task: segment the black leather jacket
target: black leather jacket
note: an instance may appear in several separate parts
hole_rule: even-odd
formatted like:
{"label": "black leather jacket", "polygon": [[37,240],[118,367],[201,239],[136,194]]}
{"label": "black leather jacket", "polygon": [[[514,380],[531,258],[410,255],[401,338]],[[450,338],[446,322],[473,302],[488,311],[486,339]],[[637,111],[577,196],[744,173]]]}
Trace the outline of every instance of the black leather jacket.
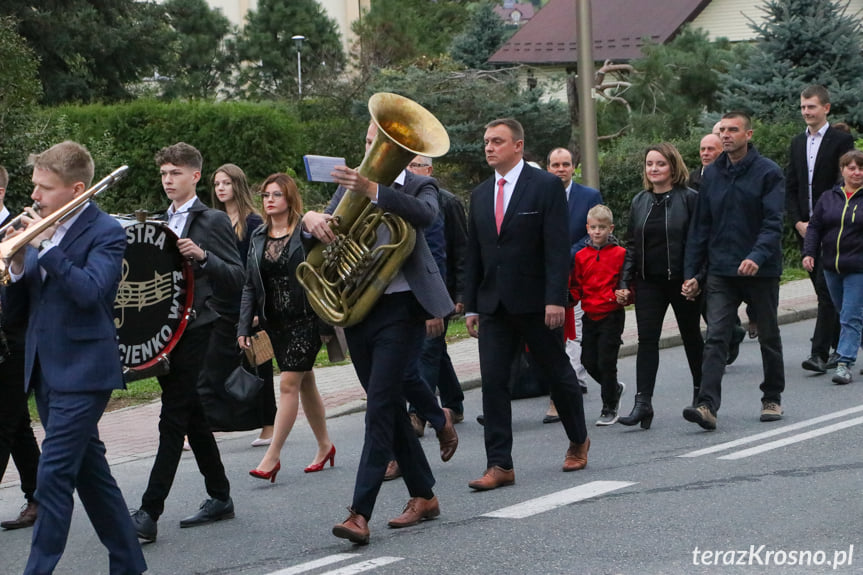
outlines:
{"label": "black leather jacket", "polygon": [[[626,238],[626,247],[627,251],[620,283],[621,288],[629,289],[633,281],[639,278],[644,280],[644,225],[652,211],[656,209],[664,210],[666,235],[667,279],[688,279],[683,277],[684,254],[691,220],[694,214],[699,193],[689,188],[675,187],[660,200],[651,190],[643,190],[633,198],[629,214],[629,222]],[[702,283],[702,273],[695,277]]]}
{"label": "black leather jacket", "polygon": [[[246,281],[243,289],[241,302],[237,336],[248,336],[253,333],[252,324],[254,316],[257,312],[262,327],[266,328],[265,305],[266,295],[260,270],[260,266],[267,238],[267,228],[262,225],[252,232],[246,270]],[[302,238],[302,221],[298,222],[286,247],[289,253],[289,258],[293,258],[295,251],[300,250],[299,257],[293,259],[298,263],[305,258],[305,253]],[[302,302],[303,311],[306,315],[314,313],[306,298],[304,290],[296,279],[292,278],[291,290],[292,294],[291,300],[295,302]]]}

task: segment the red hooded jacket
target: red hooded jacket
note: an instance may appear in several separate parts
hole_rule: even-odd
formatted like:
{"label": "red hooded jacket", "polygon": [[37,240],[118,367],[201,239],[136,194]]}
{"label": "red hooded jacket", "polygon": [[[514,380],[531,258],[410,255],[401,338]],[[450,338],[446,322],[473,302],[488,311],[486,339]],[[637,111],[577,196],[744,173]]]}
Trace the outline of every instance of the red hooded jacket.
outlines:
{"label": "red hooded jacket", "polygon": [[570,293],[574,302],[580,301],[583,312],[592,320],[599,320],[614,311],[625,306],[618,303],[615,294],[622,271],[626,250],[610,237],[608,243],[598,249],[590,243],[575,253],[574,266],[570,276]]}

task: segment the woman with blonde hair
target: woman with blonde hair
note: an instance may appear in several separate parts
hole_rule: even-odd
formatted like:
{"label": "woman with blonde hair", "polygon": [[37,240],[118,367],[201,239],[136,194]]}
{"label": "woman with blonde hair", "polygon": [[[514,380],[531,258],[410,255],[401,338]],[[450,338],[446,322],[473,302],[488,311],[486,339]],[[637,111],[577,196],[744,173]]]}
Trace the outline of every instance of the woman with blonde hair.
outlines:
{"label": "woman with blonde hair", "polygon": [[247,270],[247,279],[243,292],[237,341],[242,349],[249,348],[253,311],[257,309],[263,326],[270,336],[280,372],[280,395],[272,442],[258,466],[249,472],[251,476],[274,482],[281,467],[280,452],[296,420],[299,401],[302,401],[304,412],[319,445],[313,462],[303,470],[307,473],[321,471],[327,462],[334,464],[335,447],[328,437],[323,401],[317,388],[312,368],[321,343],[318,331],[318,319],[307,300],[305,292],[296,277],[296,267],[306,258],[302,243],[302,201],[295,183],[287,174],[277,173],[268,177],[261,186],[264,209],[264,224],[252,233]]}

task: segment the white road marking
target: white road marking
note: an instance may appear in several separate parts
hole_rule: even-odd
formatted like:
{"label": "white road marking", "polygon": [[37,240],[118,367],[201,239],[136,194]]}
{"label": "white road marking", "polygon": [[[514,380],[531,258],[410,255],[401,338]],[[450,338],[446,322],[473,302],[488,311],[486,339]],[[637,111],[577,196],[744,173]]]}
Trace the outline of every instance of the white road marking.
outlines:
{"label": "white road marking", "polygon": [[718,459],[733,460],[739,459],[762,453],[767,451],[827,434],[857,425],[863,424],[863,417],[858,417],[821,428],[795,435],[754,447],[726,455],[718,457]]}
{"label": "white road marking", "polygon": [[677,457],[692,458],[732,449],[741,445],[758,441],[821,423],[827,421],[863,411],[863,405],[854,407],[820,416],[753,435],[736,440],[701,449],[680,455]]}
{"label": "white road marking", "polygon": [[328,556],[301,564],[297,565],[267,574],[268,575],[296,575],[335,563],[361,556],[357,554],[341,553]]}
{"label": "white road marking", "polygon": [[400,557],[383,556],[376,558],[370,559],[334,570],[323,573],[320,575],[351,575],[371,570],[376,568],[403,560],[404,559]]}
{"label": "white road marking", "polygon": [[587,499],[636,484],[636,482],[614,481],[595,481],[530,500],[481,515],[485,517],[522,519],[579,501]]}

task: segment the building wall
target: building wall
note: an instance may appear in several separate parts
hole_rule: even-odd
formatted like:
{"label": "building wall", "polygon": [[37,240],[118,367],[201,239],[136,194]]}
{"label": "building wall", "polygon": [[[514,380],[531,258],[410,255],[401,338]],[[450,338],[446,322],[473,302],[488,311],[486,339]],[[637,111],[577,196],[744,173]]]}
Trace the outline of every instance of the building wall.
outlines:
{"label": "building wall", "polygon": [[[369,10],[370,0],[317,0],[327,13],[337,24],[344,51],[348,54],[354,38],[351,28],[352,22],[359,18],[361,9]],[[206,0],[212,8],[220,9],[225,16],[235,25],[243,26],[245,15],[248,11],[257,9],[258,0]]]}
{"label": "building wall", "polygon": [[[764,13],[761,8],[764,3],[751,0],[713,0],[699,15],[692,23],[692,27],[701,28],[707,31],[711,40],[722,37],[736,42],[754,40],[755,34],[750,25],[750,18],[760,24],[763,20]],[[863,0],[850,0],[848,8],[848,14],[863,13]]]}

